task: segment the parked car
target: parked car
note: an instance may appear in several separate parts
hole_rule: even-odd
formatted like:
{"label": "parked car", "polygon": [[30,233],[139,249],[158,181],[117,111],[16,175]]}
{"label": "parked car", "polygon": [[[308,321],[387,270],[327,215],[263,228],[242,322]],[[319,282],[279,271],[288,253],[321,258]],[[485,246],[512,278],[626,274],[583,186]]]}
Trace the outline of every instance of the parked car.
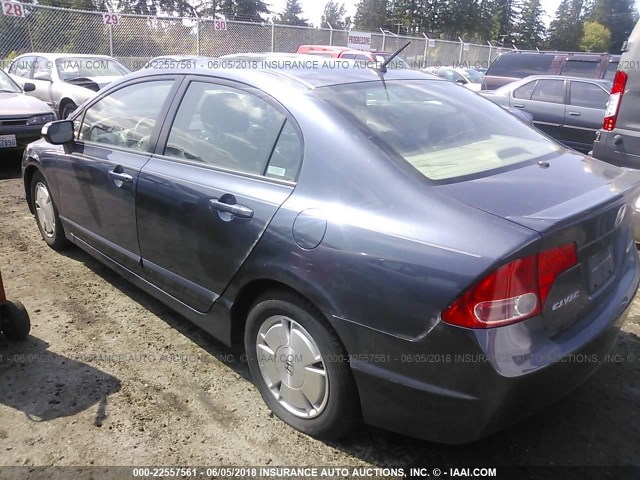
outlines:
{"label": "parked car", "polygon": [[[29,143],[40,138],[41,127],[56,118],[53,112],[43,101],[25,95],[20,87],[7,73],[0,69],[0,151],[21,150]],[[24,86],[26,91],[31,91],[35,88],[33,84],[27,82]]]}
{"label": "parked car", "polygon": [[129,73],[129,69],[113,58],[102,55],[87,55],[60,53],[38,53],[34,52],[19,56],[10,64],[9,73],[19,84],[32,83],[36,88],[28,94],[44,101],[55,111],[59,118],[65,118],[81,104],[92,96],[103,87]]}
{"label": "parked car", "polygon": [[614,342],[640,282],[639,260],[632,241],[631,208],[640,193],[640,172],[622,169],[568,150],[475,93],[443,80],[412,70],[293,69],[140,70],[103,90],[66,120],[45,125],[42,139],[30,145],[24,155],[23,176],[27,200],[46,243],[57,250],[72,242],[227,344],[244,344],[251,374],[266,404],[282,421],[314,437],[335,438],[351,430],[361,417],[368,424],[444,443],[469,442],[493,432],[565,395],[592,374]]}
{"label": "parked car", "polygon": [[484,77],[482,86],[482,90],[493,90],[516,80],[533,75],[557,75],[598,79],[612,80],[618,66],[620,55],[593,53],[515,51],[500,54],[491,64]]}
{"label": "parked car", "polygon": [[439,67],[429,67],[423,70],[426,72],[457,83],[464,86],[469,89],[477,92],[481,90],[481,87],[483,75],[478,72],[461,68]]}
{"label": "parked car", "polygon": [[153,58],[145,63],[142,68],[169,69],[181,67],[188,68],[208,68],[208,63],[211,59],[208,57],[189,55],[167,55]]}
{"label": "parked car", "polygon": [[[375,64],[382,64],[395,53],[374,50],[368,51],[350,49],[346,47],[320,45],[301,45],[297,50],[297,54],[317,55],[326,57],[360,61]],[[411,66],[400,56],[396,56],[393,61],[389,64],[389,68],[398,69],[411,69]]]}
{"label": "parked car", "polygon": [[591,150],[596,133],[603,120],[611,82],[605,80],[587,79],[575,77],[543,76],[532,76],[503,86],[493,91],[484,91],[480,93],[495,103],[505,107],[519,109],[530,113],[533,117],[533,125],[562,143],[586,154]]}

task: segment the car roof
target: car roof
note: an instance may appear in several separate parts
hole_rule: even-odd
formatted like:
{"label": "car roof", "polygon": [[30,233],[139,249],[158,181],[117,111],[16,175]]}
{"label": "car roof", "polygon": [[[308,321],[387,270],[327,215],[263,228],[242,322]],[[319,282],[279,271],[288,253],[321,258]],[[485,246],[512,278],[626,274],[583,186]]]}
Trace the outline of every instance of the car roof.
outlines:
{"label": "car roof", "polygon": [[576,81],[580,81],[592,83],[598,83],[604,85],[612,84],[611,80],[594,78],[588,78],[576,76],[552,75],[532,75],[523,78],[519,81],[525,80],[548,79],[569,80]]}
{"label": "car roof", "polygon": [[48,59],[69,58],[102,58],[109,59],[113,58],[107,55],[91,54],[60,53],[42,52],[30,52],[21,55],[15,58],[19,58],[25,56],[38,56],[43,57]]}
{"label": "car roof", "polygon": [[616,61],[620,59],[620,55],[616,55],[603,52],[590,53],[586,52],[556,51],[529,51],[516,50],[512,51],[499,53],[499,56],[514,55],[542,55],[565,56],[574,60],[594,60],[601,57],[608,56],[612,61]]}
{"label": "car roof", "polygon": [[[270,68],[263,66],[256,68],[239,69],[235,68],[216,68],[210,69],[199,66],[195,68],[188,68],[181,66],[172,69],[152,70],[142,70],[129,75],[124,78],[133,78],[174,74],[202,75],[214,78],[225,77],[229,79],[258,86],[265,80],[279,79],[292,85],[296,85],[302,89],[310,89],[333,85],[376,81],[381,80],[382,74],[376,70],[362,67],[357,61],[301,56],[301,64],[295,66]],[[404,69],[390,69],[383,75],[384,81],[399,80],[423,80],[444,81],[439,78],[419,71]],[[308,68],[308,62],[313,62],[320,68]],[[295,58],[291,57],[290,61],[295,62]],[[265,60],[272,58],[265,55]]]}

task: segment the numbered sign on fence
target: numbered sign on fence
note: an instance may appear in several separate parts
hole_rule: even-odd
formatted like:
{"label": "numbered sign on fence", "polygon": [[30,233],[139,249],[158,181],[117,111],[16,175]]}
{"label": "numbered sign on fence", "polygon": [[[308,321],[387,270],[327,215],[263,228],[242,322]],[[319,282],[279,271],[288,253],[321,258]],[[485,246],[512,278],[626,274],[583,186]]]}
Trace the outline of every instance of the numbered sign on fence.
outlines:
{"label": "numbered sign on fence", "polygon": [[428,47],[431,48],[435,48],[436,46],[436,41],[432,39],[429,39],[428,42]]}
{"label": "numbered sign on fence", "polygon": [[120,20],[119,15],[115,13],[103,13],[103,21],[105,25],[118,25]]}
{"label": "numbered sign on fence", "polygon": [[21,3],[7,1],[3,1],[2,6],[3,14],[6,16],[25,17],[25,12],[24,8]]}
{"label": "numbered sign on fence", "polygon": [[465,51],[469,51],[469,44],[465,43],[463,47],[464,52]]}
{"label": "numbered sign on fence", "polygon": [[227,29],[227,24],[225,20],[221,19],[214,19],[213,22],[213,26],[214,30],[218,31],[218,30],[222,31],[226,31]]}

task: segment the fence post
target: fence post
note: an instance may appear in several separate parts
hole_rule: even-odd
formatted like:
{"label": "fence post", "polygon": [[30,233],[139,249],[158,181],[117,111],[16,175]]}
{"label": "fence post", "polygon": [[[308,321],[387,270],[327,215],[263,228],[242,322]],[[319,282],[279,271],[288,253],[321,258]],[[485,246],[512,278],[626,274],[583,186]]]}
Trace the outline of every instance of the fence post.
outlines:
{"label": "fence post", "polygon": [[428,67],[427,56],[428,56],[429,42],[429,38],[424,32],[423,35],[425,39],[425,46],[423,56],[423,62],[422,68],[424,68]]}
{"label": "fence post", "polygon": [[458,37],[460,41],[460,50],[459,54],[458,67],[462,64],[462,58],[463,54],[464,42],[461,38],[462,37]]}
{"label": "fence post", "polygon": [[114,56],[113,47],[113,37],[112,33],[113,25],[111,24],[109,24],[109,38],[110,56],[112,57]]}
{"label": "fence post", "polygon": [[271,27],[271,52],[275,52],[275,23],[272,18]]}
{"label": "fence post", "polygon": [[492,61],[492,45],[490,41],[487,41],[488,44],[490,48],[489,49],[489,57],[487,65],[487,69],[489,67]]}
{"label": "fence post", "polygon": [[[197,13],[194,8],[193,12],[196,18],[196,55],[200,57],[200,21],[199,17]],[[215,15],[215,11],[214,14]]]}
{"label": "fence post", "polygon": [[385,51],[386,47],[386,32],[381,27],[380,30],[382,33],[383,36],[382,49],[380,50]]}
{"label": "fence post", "polygon": [[333,30],[334,30],[332,26],[328,21],[327,23],[328,25],[330,30],[330,34],[329,45],[332,46],[333,46]]}

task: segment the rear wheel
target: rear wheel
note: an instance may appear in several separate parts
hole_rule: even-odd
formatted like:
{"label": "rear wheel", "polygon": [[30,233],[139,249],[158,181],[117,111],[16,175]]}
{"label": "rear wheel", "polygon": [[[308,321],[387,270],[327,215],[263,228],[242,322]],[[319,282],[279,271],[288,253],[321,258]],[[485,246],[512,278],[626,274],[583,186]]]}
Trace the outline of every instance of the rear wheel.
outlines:
{"label": "rear wheel", "polygon": [[59,217],[57,208],[51,195],[48,185],[46,181],[40,172],[36,172],[32,177],[31,190],[31,195],[38,227],[43,238],[50,247],[56,250],[62,249],[68,245],[68,241],[65,236],[63,228]]}
{"label": "rear wheel", "polygon": [[70,101],[66,103],[65,103],[61,110],[61,119],[66,119],[77,109],[77,105],[74,102]]}
{"label": "rear wheel", "polygon": [[360,419],[357,392],[345,351],[336,334],[313,306],[295,294],[284,292],[270,292],[256,301],[250,311],[245,332],[245,346],[251,374],[266,404],[284,422],[313,437],[324,439],[336,439],[349,432]]}

